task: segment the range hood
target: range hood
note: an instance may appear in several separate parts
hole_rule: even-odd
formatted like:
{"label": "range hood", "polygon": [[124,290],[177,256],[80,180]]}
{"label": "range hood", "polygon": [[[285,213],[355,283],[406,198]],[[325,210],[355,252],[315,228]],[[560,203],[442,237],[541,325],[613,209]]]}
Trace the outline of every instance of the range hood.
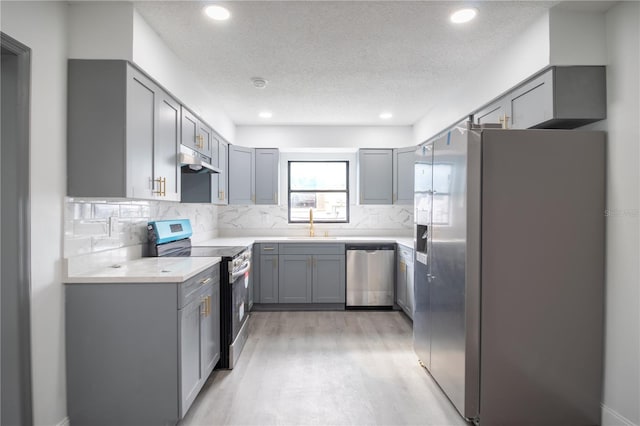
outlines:
{"label": "range hood", "polygon": [[182,173],[221,173],[220,169],[210,164],[211,159],[181,144],[179,158]]}

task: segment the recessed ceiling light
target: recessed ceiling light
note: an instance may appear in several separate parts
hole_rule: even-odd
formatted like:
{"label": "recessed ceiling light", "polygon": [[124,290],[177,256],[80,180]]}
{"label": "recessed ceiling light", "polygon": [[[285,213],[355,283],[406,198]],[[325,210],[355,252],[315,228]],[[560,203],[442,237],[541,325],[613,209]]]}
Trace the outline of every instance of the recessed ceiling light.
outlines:
{"label": "recessed ceiling light", "polygon": [[259,117],[262,118],[267,119],[272,117],[273,116],[272,112],[268,111],[263,111],[259,113]]}
{"label": "recessed ceiling light", "polygon": [[231,15],[228,9],[224,7],[217,5],[208,5],[204,10],[207,16],[214,20],[223,21],[229,19]]}
{"label": "recessed ceiling light", "polygon": [[456,24],[469,22],[476,17],[477,13],[477,9],[471,8],[464,8],[466,9],[461,9],[451,14],[450,18],[451,22]]}
{"label": "recessed ceiling light", "polygon": [[261,88],[259,89],[265,88],[268,82],[266,79],[259,77],[255,77],[251,79],[252,83],[256,88]]}
{"label": "recessed ceiling light", "polygon": [[379,115],[379,118],[384,119],[389,119],[393,117],[392,113],[388,112],[384,112]]}

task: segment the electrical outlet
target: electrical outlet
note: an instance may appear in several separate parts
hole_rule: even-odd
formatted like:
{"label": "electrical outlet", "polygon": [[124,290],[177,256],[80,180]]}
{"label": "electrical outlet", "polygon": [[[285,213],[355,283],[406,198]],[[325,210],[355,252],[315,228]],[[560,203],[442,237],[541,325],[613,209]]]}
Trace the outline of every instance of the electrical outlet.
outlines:
{"label": "electrical outlet", "polygon": [[118,234],[118,217],[112,216],[110,217],[109,218],[109,237],[112,237]]}

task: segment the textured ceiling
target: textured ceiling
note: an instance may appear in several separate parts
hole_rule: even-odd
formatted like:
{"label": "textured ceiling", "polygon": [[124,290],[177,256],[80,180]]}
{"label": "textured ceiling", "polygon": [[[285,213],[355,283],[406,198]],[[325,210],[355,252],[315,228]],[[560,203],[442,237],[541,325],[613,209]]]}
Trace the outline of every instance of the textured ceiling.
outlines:
{"label": "textured ceiling", "polygon": [[[256,1],[222,2],[232,13],[232,19],[222,23],[209,20],[201,11],[206,2],[194,1],[161,2],[144,1],[134,3],[137,10],[179,57],[189,64],[220,101],[222,107],[236,124],[326,124],[363,125],[384,124],[411,125],[423,116],[440,88],[453,84],[483,61],[487,61],[523,29],[544,13],[555,2],[499,2],[485,1],[472,3],[480,11],[477,19],[466,25],[456,26],[447,21],[451,11],[470,3],[429,1]],[[265,89],[255,89],[249,79],[253,77],[264,77],[269,83]],[[273,117],[267,120],[257,117],[260,110],[272,110]],[[394,118],[383,121],[377,116],[384,111],[393,111]]]}

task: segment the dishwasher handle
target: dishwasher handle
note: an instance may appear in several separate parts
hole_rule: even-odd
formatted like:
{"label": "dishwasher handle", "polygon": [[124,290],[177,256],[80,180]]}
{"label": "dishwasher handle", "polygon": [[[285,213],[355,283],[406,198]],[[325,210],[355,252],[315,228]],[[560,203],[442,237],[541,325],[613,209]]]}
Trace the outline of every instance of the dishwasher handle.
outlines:
{"label": "dishwasher handle", "polygon": [[362,251],[371,252],[383,250],[388,250],[392,251],[395,250],[395,244],[349,244],[345,246],[347,251]]}

